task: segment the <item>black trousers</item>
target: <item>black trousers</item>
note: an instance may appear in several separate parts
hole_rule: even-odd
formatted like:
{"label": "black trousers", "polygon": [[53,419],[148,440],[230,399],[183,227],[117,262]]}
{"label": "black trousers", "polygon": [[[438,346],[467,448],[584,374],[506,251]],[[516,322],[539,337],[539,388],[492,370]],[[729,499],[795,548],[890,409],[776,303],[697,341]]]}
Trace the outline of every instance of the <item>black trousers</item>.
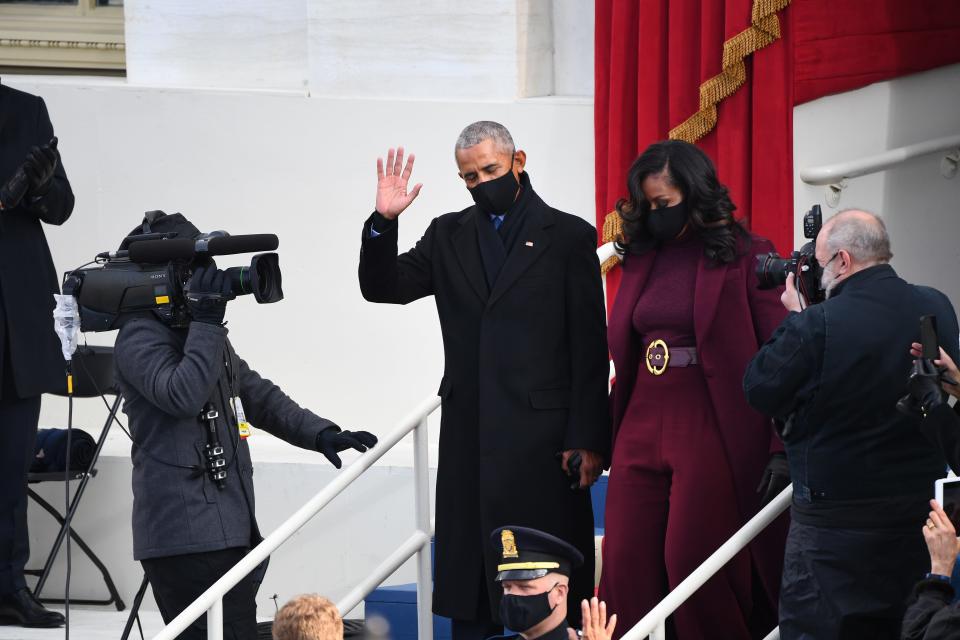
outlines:
{"label": "black trousers", "polygon": [[792,521],[787,541],[780,600],[780,636],[782,640],[898,640],[907,601],[913,586],[927,572],[929,560],[921,530],[922,522],[908,530],[869,530],[814,527]]}
{"label": "black trousers", "polygon": [[26,475],[33,459],[41,402],[40,396],[24,399],[17,398],[12,391],[12,384],[3,384],[3,393],[0,397],[0,596],[26,587],[23,572],[30,555],[27,525],[27,488]]}
{"label": "black trousers", "polygon": [[[152,589],[164,622],[169,623],[247,554],[248,548],[232,548],[224,550],[141,560],[141,564]],[[223,603],[224,640],[257,640],[256,604],[255,597],[258,585],[249,574],[224,596]],[[177,637],[181,640],[207,640],[207,623],[205,614]]]}

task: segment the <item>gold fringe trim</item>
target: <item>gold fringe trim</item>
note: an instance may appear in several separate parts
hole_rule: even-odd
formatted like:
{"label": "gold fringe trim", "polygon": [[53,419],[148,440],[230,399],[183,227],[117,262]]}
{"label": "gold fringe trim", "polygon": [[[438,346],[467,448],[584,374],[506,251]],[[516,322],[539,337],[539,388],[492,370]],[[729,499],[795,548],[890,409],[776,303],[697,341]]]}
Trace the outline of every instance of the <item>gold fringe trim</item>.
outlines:
{"label": "gold fringe trim", "polygon": [[752,7],[751,26],[725,42],[723,46],[722,68],[720,73],[701,84],[699,92],[699,111],[669,132],[669,138],[682,140],[693,143],[705,136],[713,129],[717,122],[717,104],[734,93],[746,81],[746,69],[744,61],[748,56],[760,49],[773,43],[781,37],[780,23],[776,13],[790,5],[790,0],[754,0]]}
{"label": "gold fringe trim", "polygon": [[[623,222],[618,212],[614,210],[609,213],[605,217],[601,236],[603,244],[613,241],[623,242]],[[619,256],[615,254],[607,260],[601,265],[601,273],[605,274],[619,264],[621,260]]]}

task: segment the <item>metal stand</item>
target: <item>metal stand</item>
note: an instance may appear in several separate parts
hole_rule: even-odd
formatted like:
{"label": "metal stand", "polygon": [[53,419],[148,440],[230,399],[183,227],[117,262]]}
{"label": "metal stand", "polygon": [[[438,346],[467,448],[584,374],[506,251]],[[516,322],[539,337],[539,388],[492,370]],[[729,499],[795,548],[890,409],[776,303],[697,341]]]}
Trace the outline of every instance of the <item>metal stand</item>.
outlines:
{"label": "metal stand", "polygon": [[[88,471],[78,471],[71,474],[70,480],[80,479],[79,486],[71,501],[67,514],[63,516],[52,506],[28,487],[28,495],[56,519],[61,526],[54,544],[49,553],[42,570],[25,570],[26,574],[39,575],[39,580],[33,591],[36,597],[43,602],[54,603],[63,603],[63,599],[54,599],[40,598],[40,594],[46,583],[57,555],[68,532],[81,549],[99,569],[102,575],[110,596],[108,600],[84,600],[71,598],[71,602],[81,604],[104,605],[115,604],[118,611],[124,610],[125,606],[108,571],[102,562],[84,541],[68,524],[72,521],[90,479],[96,475],[95,467],[105,441],[121,403],[122,397],[117,395],[112,405],[106,422],[99,437]],[[64,481],[64,474],[59,472],[39,474],[28,474],[28,481],[33,483],[45,481]]]}
{"label": "metal stand", "polygon": [[130,634],[135,620],[139,628],[141,637],[143,637],[143,631],[139,619],[138,613],[148,585],[149,584],[147,576],[145,574],[136,594],[122,635],[120,640],[128,640]]}

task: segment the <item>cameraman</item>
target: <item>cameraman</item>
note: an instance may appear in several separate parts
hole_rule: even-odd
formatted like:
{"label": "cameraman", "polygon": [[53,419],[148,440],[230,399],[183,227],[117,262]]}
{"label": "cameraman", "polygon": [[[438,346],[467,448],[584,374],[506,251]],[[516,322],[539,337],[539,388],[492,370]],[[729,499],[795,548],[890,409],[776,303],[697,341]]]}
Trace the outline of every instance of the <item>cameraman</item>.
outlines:
{"label": "cameraman", "polygon": [[[338,469],[342,465],[337,453],[351,447],[362,452],[378,442],[371,433],[342,431],[333,423],[299,406],[276,386],[251,369],[233,350],[223,321],[228,299],[232,299],[230,280],[211,261],[196,266],[187,287],[186,302],[192,320],[186,328],[170,327],[148,311],[123,323],[115,344],[116,369],[133,437],[133,524],[134,558],[141,562],[166,624],[174,618],[262,540],[256,521],[251,457],[246,438],[248,431],[244,416],[251,423],[299,447],[322,452]],[[224,597],[224,638],[253,640],[257,637],[255,595],[267,563],[243,579]],[[225,481],[217,482],[207,468],[210,404],[218,416],[213,420],[226,471]],[[196,228],[175,215],[152,223],[152,231],[168,231],[172,222],[181,236],[196,237]],[[179,638],[206,639],[206,616],[196,621]]]}
{"label": "cameraman", "polygon": [[955,313],[946,296],[934,289],[911,285],[899,278],[888,262],[892,256],[886,227],[876,214],[850,209],[836,215],[824,225],[816,240],[815,258],[823,270],[819,281],[828,299],[807,308],[789,275],[781,301],[790,313],[746,369],[744,388],[749,404],[780,421],[793,483],[792,522],[787,542],[780,605],[780,630],[783,640],[802,638],[897,638],[905,602],[914,582],[924,575],[926,554],[916,524],[926,517],[925,504],[935,480],[943,475],[944,459],[941,450],[917,432],[918,418],[902,414],[895,409],[912,366],[910,352],[892,345],[908,345],[918,339],[921,315],[936,315],[947,352],[956,358],[958,327]]}
{"label": "cameraman", "polygon": [[43,99],[0,84],[0,624],[18,624],[30,627],[57,627],[65,623],[63,614],[45,609],[26,586],[23,571],[30,554],[27,526],[27,472],[32,462],[42,394],[65,389],[64,361],[52,326],[53,294],[58,292],[58,279],[41,223],[61,226],[71,215],[75,200],[55,145],[50,144],[54,131]]}

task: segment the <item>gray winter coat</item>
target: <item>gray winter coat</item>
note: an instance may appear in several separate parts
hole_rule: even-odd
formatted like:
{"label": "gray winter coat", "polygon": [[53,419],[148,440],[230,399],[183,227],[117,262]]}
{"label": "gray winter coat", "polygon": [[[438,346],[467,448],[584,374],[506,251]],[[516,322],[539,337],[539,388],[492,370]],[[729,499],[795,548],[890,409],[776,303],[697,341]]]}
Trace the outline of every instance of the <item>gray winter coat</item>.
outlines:
{"label": "gray winter coat", "polygon": [[[134,558],[138,560],[256,545],[260,539],[255,517],[251,459],[247,441],[240,438],[229,398],[238,392],[248,422],[300,447],[315,451],[317,435],[334,424],[297,405],[281,389],[249,368],[233,351],[227,339],[227,328],[193,321],[187,329],[172,329],[152,318],[139,318],[128,322],[120,331],[115,344],[115,359],[118,379],[133,438],[133,528]],[[213,402],[220,416],[216,426],[228,465],[226,487],[220,491],[205,472],[206,429],[198,418],[206,401]],[[228,376],[228,360],[232,361],[232,376]],[[231,393],[230,377],[235,379]]]}

